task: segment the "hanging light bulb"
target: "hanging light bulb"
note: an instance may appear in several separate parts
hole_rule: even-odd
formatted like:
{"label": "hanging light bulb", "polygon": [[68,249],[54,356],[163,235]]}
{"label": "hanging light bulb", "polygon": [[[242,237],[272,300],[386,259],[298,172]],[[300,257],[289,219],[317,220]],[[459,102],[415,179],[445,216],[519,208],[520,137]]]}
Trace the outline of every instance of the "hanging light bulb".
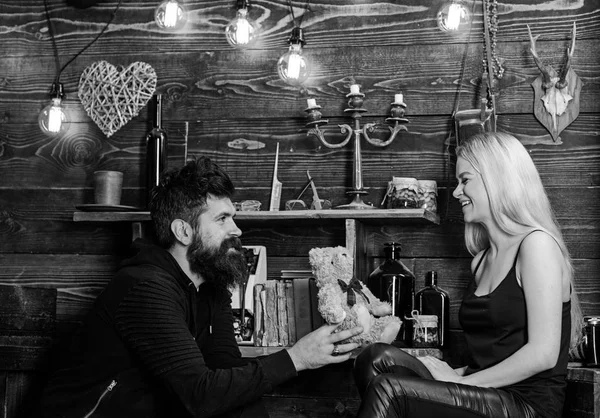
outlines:
{"label": "hanging light bulb", "polygon": [[42,132],[51,137],[54,137],[65,134],[68,130],[70,124],[67,116],[61,104],[64,92],[62,83],[53,83],[51,91],[52,102],[41,111],[38,117],[38,122]]}
{"label": "hanging light bulb", "polygon": [[289,40],[289,50],[279,58],[277,65],[278,74],[282,80],[289,84],[294,86],[303,84],[309,77],[311,68],[309,63],[302,54],[302,48],[305,42],[302,29],[299,27],[294,27]]}
{"label": "hanging light bulb", "polygon": [[437,18],[438,27],[445,32],[457,32],[470,21],[470,14],[465,6],[455,1],[450,2],[452,3],[448,3],[443,6],[438,13]]}
{"label": "hanging light bulb", "polygon": [[232,46],[238,48],[243,48],[251,46],[255,40],[257,35],[256,25],[248,18],[248,12],[250,5],[249,0],[237,0],[237,6],[238,10],[236,16],[227,26],[225,30],[228,43]]}
{"label": "hanging light bulb", "polygon": [[183,27],[187,19],[186,12],[183,6],[176,0],[166,0],[159,5],[155,11],[155,21],[160,28],[170,31],[174,31]]}

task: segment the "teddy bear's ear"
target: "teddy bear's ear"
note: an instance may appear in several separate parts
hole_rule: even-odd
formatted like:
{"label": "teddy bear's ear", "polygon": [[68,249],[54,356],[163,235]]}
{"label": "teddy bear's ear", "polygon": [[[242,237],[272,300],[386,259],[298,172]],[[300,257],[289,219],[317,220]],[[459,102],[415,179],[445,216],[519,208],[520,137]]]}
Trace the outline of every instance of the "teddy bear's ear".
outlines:
{"label": "teddy bear's ear", "polygon": [[311,248],[313,249],[309,250],[309,257],[312,258],[317,259],[315,258],[320,258],[322,250],[320,249],[322,248]]}

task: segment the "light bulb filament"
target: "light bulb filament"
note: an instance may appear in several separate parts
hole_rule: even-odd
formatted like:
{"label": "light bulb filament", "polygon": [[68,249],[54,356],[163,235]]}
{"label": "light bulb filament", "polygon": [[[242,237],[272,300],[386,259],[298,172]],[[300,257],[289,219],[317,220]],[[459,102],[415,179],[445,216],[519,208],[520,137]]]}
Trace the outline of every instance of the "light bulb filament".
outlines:
{"label": "light bulb filament", "polygon": [[61,131],[63,121],[65,120],[65,115],[63,109],[61,105],[61,99],[57,97],[52,99],[52,103],[48,111],[48,131],[53,133],[57,133]]}
{"label": "light bulb filament", "polygon": [[250,18],[248,19],[248,8],[242,8],[237,11],[236,17],[226,26],[225,32],[227,41],[231,46],[239,48],[245,48],[251,45],[255,41],[257,34],[257,28]]}
{"label": "light bulb filament", "polygon": [[168,1],[165,8],[164,22],[164,26],[171,28],[176,26],[178,18],[178,9],[179,9],[177,1]]}
{"label": "light bulb filament", "polygon": [[68,116],[62,106],[62,98],[64,95],[63,85],[57,82],[52,84],[51,95],[51,103],[42,109],[38,116],[38,123],[42,132],[51,137],[55,137],[62,134],[66,133],[70,125]]}
{"label": "light bulb filament", "polygon": [[237,43],[243,45],[248,44],[250,39],[250,34],[252,29],[246,17],[247,12],[246,8],[239,11],[239,18],[236,25],[236,32],[235,30],[236,35]]}
{"label": "light bulb filament", "polygon": [[450,5],[448,13],[447,24],[448,29],[453,30],[457,30],[460,24],[461,18],[463,16],[463,7],[458,4],[454,3]]}
{"label": "light bulb filament", "polygon": [[48,117],[48,131],[55,133],[60,131],[62,123],[63,112],[61,108],[53,105],[50,109]]}
{"label": "light bulb filament", "polygon": [[300,74],[300,69],[302,65],[302,58],[299,54],[295,53],[291,53],[289,57],[289,61],[288,65],[287,74],[288,78],[294,79],[298,79]]}
{"label": "light bulb filament", "polygon": [[281,79],[287,83],[294,86],[300,86],[307,80],[311,72],[310,63],[303,54],[303,49],[304,39],[302,31],[299,27],[295,27],[289,40],[289,50],[279,58],[277,65],[278,74]]}
{"label": "light bulb filament", "polygon": [[185,10],[181,4],[176,0],[165,0],[155,9],[155,21],[160,28],[170,31],[174,31],[182,28],[185,24],[187,19]]}

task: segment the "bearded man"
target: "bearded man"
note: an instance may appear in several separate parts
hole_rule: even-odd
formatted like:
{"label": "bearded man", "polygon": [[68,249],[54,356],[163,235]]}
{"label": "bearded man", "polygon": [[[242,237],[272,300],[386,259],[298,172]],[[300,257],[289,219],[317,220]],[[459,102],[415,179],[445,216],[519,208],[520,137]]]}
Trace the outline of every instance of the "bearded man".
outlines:
{"label": "bearded man", "polygon": [[346,361],[357,344],[340,342],[361,332],[361,328],[333,333],[337,325],[325,325],[302,338],[294,345],[271,355],[252,359],[242,358],[234,334],[230,290],[245,278],[246,262],[240,240],[241,232],[234,222],[235,208],[231,201],[234,187],[227,173],[207,158],[189,161],[183,168],[165,173],[151,194],[150,209],[157,244],[137,241],[137,254],[122,263],[115,276],[98,297],[86,321],[83,335],[77,350],[69,356],[68,361],[51,375],[42,400],[42,415],[48,417],[228,417],[268,417],[260,398],[279,384],[296,376],[298,371]]}

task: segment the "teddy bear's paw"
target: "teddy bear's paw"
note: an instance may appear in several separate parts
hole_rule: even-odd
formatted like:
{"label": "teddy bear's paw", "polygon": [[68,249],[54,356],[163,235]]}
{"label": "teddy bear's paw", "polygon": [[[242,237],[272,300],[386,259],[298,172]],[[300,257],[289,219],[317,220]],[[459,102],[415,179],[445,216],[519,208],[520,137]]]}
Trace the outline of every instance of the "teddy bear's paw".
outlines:
{"label": "teddy bear's paw", "polygon": [[400,329],[402,322],[398,317],[392,316],[387,316],[380,318],[375,318],[371,334],[375,342],[381,342],[390,343],[395,340]]}
{"label": "teddy bear's paw", "polygon": [[390,321],[383,329],[380,336],[378,340],[380,342],[389,343],[393,342],[396,338],[400,329],[401,325],[401,321]]}
{"label": "teddy bear's paw", "polygon": [[347,315],[346,311],[342,311],[341,313],[341,317],[337,314],[332,312],[329,316],[330,320],[325,319],[328,324],[338,324],[342,322],[346,319]]}
{"label": "teddy bear's paw", "polygon": [[388,315],[390,315],[392,312],[391,304],[387,302],[379,301],[375,302],[372,302],[369,306],[371,312],[374,316],[381,317]]}
{"label": "teddy bear's paw", "polygon": [[356,312],[356,316],[358,324],[362,326],[363,330],[363,333],[367,334],[370,333],[371,328],[372,318],[368,310],[365,305],[357,304],[353,306],[352,310]]}
{"label": "teddy bear's paw", "polygon": [[346,312],[342,310],[343,311],[340,311],[336,309],[319,309],[321,315],[325,321],[329,324],[337,324],[342,322],[346,317]]}

